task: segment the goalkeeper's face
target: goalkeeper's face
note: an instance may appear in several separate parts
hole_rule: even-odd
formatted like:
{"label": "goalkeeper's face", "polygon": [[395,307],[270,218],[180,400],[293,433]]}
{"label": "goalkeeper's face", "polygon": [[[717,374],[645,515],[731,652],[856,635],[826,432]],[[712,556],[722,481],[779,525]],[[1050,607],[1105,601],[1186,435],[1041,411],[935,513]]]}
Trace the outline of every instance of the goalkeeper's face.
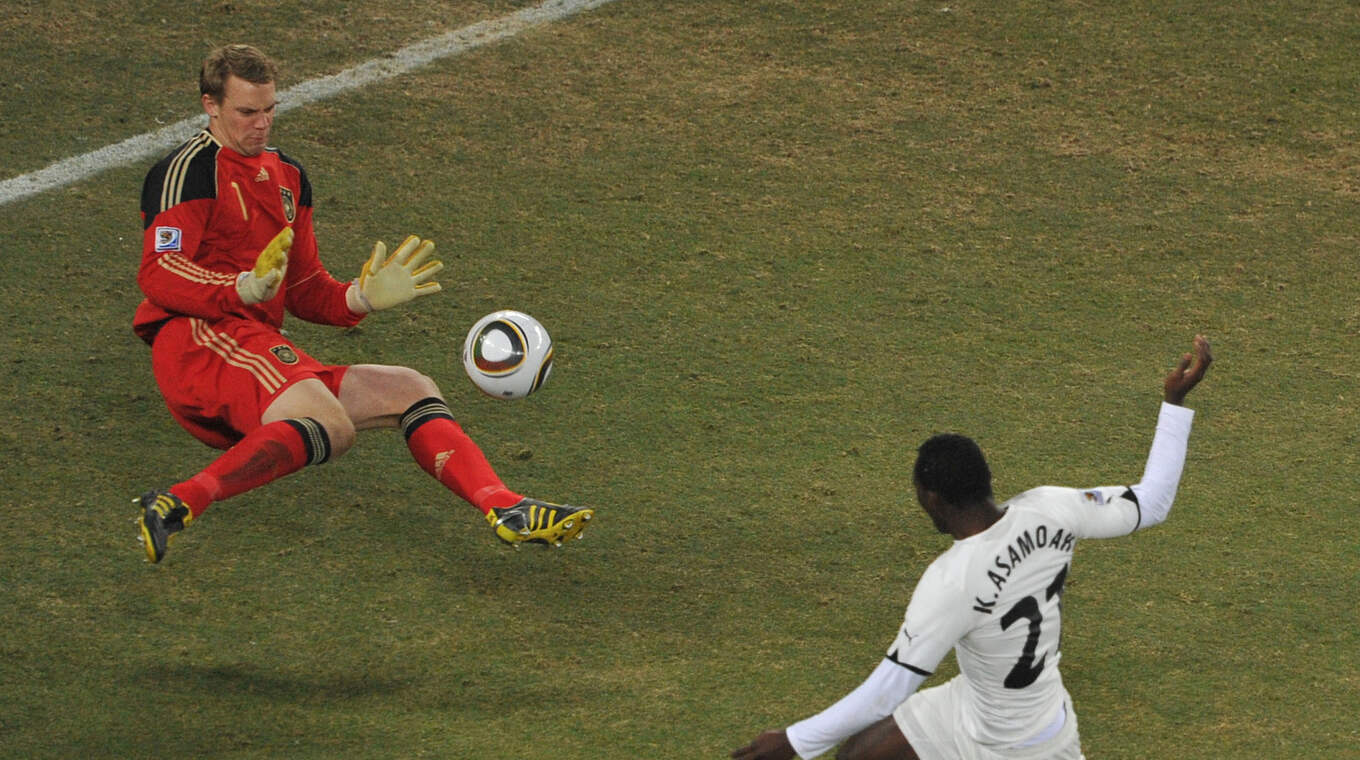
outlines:
{"label": "goalkeeper's face", "polygon": [[259,84],[231,75],[227,79],[220,102],[205,94],[202,99],[204,109],[210,117],[209,128],[214,137],[225,146],[245,156],[254,156],[262,152],[268,143],[276,108],[275,86],[273,82]]}

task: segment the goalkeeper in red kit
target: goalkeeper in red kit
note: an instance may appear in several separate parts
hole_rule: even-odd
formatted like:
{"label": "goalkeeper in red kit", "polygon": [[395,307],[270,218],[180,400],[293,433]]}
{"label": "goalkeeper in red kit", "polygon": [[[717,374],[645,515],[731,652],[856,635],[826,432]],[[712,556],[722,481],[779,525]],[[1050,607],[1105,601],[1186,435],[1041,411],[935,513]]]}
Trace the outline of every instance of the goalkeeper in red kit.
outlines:
{"label": "goalkeeper in red kit", "polygon": [[209,125],[150,169],[142,190],[143,252],[137,280],[146,298],[136,310],[133,330],[151,346],[153,373],[172,416],[197,439],[224,452],[196,475],[138,498],[140,538],[151,563],[163,560],[169,539],[213,504],[312,465],[320,465],[352,448],[358,430],[399,427],[417,464],[455,494],[481,510],[501,541],[557,544],[580,535],[594,511],[526,498],[504,486],[482,453],[459,426],[433,380],[407,367],[364,364],[344,366],[322,364],[281,333],[285,312],[307,321],[344,327],[355,325],[370,314],[440,291],[433,241],[410,236],[389,255],[383,242],[376,243],[356,279],[338,282],[320,262],[313,228],[312,189],[301,164],[267,145],[276,108],[275,63],[249,45],[229,45],[210,52],[200,71],[201,100]]}

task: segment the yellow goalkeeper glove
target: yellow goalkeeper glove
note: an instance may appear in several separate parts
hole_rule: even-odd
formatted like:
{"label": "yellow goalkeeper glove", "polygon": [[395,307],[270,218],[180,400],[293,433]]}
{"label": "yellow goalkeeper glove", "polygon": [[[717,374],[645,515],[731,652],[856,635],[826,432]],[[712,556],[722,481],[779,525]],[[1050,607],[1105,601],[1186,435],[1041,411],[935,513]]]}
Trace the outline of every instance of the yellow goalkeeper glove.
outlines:
{"label": "yellow goalkeeper glove", "polygon": [[388,257],[385,244],[377,241],[368,260],[348,292],[354,296],[349,305],[354,312],[370,312],[389,308],[409,301],[417,297],[440,292],[441,286],[432,278],[443,269],[442,261],[431,259],[435,246],[434,242],[411,235]]}
{"label": "yellow goalkeeper glove", "polygon": [[259,254],[252,270],[241,272],[237,277],[236,288],[243,303],[250,305],[272,300],[276,295],[286,273],[288,253],[294,238],[292,227],[284,227]]}

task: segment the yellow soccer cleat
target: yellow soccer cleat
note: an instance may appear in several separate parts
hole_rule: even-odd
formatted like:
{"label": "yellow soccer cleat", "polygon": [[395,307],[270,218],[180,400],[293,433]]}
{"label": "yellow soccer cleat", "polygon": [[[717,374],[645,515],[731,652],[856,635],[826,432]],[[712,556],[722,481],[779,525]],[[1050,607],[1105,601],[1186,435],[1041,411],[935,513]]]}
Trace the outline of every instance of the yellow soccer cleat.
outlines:
{"label": "yellow soccer cleat", "polygon": [[486,518],[500,540],[517,548],[520,543],[538,543],[559,547],[567,540],[582,538],[584,529],[593,516],[593,509],[556,504],[526,498],[511,507],[493,508],[487,512]]}
{"label": "yellow soccer cleat", "polygon": [[183,529],[193,518],[192,513],[186,504],[176,496],[166,491],[152,490],[132,502],[143,509],[143,514],[136,520],[140,530],[139,539],[144,546],[149,563],[158,563],[166,554],[170,537]]}

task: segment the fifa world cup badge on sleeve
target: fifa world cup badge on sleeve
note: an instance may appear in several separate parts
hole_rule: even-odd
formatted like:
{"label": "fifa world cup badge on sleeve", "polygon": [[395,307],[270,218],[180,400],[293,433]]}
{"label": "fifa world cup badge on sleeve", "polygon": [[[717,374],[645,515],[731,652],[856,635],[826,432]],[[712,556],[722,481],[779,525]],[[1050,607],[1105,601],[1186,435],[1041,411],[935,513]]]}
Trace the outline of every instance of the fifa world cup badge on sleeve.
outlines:
{"label": "fifa world cup badge on sleeve", "polygon": [[178,227],[162,226],[158,226],[155,231],[155,252],[180,251],[181,249],[182,232]]}

